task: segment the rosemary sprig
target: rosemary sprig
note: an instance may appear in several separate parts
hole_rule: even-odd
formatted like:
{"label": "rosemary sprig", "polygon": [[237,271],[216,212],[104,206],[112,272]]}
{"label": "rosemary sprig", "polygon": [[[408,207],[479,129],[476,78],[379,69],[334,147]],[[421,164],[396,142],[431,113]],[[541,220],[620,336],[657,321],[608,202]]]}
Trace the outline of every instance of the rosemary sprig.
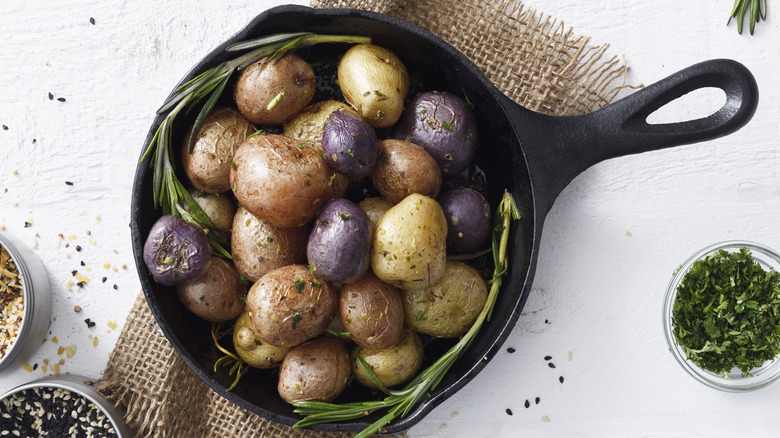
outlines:
{"label": "rosemary sprig", "polygon": [[358,434],[354,438],[365,438],[377,432],[393,420],[406,415],[439,384],[451,367],[475,338],[485,321],[489,321],[502,281],[502,277],[508,272],[507,254],[506,256],[511,221],[521,218],[511,193],[505,191],[497,210],[493,235],[493,253],[495,265],[487,300],[472,326],[450,350],[412,380],[401,390],[391,390],[386,388],[364,360],[358,356],[356,359],[372,381],[387,395],[383,400],[337,404],[307,401],[295,402],[295,412],[306,416],[294,426],[301,427],[322,423],[344,421],[363,417],[377,410],[388,409],[387,413]]}
{"label": "rosemary sprig", "polygon": [[733,18],[737,18],[737,29],[739,34],[742,34],[743,28],[744,16],[749,13],[748,17],[749,29],[751,35],[753,35],[756,23],[763,19],[766,20],[766,15],[767,7],[766,0],[735,0],[734,6],[731,12],[727,25],[728,26]]}
{"label": "rosemary sprig", "polygon": [[227,48],[226,52],[250,51],[234,58],[223,62],[205,71],[179,87],[175,91],[158,110],[157,114],[166,114],[141,158],[141,163],[149,159],[153,170],[153,202],[155,208],[162,208],[163,215],[174,215],[200,226],[207,232],[214,254],[230,259],[230,253],[226,248],[230,245],[215,233],[208,233],[214,226],[208,217],[192,198],[177,177],[173,165],[173,126],[176,119],[182,112],[188,113],[205,98],[206,100],[196,118],[187,141],[187,149],[190,153],[198,132],[204,120],[216,104],[234,73],[257,60],[269,56],[273,59],[278,59],[290,51],[326,42],[359,43],[370,43],[371,39],[367,37],[342,35],[323,35],[306,32],[276,34],[235,44]]}
{"label": "rosemary sprig", "polygon": [[224,329],[224,322],[212,322],[211,329],[211,336],[216,347],[226,355],[216,361],[214,367],[214,373],[221,366],[230,367],[229,375],[235,375],[234,381],[225,391],[231,391],[238,383],[241,378],[249,369],[248,365],[238,356],[220,345],[219,340],[225,336],[232,334],[233,328]]}

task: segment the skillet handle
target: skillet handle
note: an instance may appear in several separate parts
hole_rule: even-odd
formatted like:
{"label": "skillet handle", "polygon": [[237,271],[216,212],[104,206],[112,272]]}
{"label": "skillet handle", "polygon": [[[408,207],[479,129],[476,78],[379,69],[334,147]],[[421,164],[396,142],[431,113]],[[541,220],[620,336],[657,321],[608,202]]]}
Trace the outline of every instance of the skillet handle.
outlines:
{"label": "skillet handle", "polygon": [[[745,66],[733,60],[717,59],[696,64],[669,76],[595,112],[579,116],[559,117],[540,115],[536,113],[522,115],[515,112],[523,121],[513,117],[513,121],[532,125],[535,132],[530,139],[523,139],[523,145],[533,182],[538,182],[536,189],[539,211],[546,215],[560,192],[580,173],[592,165],[610,158],[714,139],[731,133],[741,128],[753,117],[758,103],[758,88],[753,76]],[[707,117],[674,123],[648,124],[647,117],[658,109],[692,91],[709,87],[719,88],[726,93],[726,102],[720,109]]]}

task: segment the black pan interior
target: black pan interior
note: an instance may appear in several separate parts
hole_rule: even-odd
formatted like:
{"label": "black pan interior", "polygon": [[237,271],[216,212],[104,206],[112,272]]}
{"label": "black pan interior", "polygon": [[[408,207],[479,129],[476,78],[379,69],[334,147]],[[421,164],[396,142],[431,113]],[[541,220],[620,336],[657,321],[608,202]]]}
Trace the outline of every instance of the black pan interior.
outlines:
{"label": "black pan interior", "polygon": [[[513,194],[523,217],[514,226],[509,254],[510,268],[504,282],[491,320],[433,393],[405,419],[395,421],[386,428],[388,432],[400,431],[418,422],[426,413],[469,381],[494,355],[513,327],[524,304],[533,274],[538,233],[530,178],[518,136],[499,102],[498,93],[469,60],[435,36],[408,24],[388,17],[359,11],[314,9],[287,6],[271,10],[257,18],[229,41],[209,54],[183,78],[182,83],[225,58],[223,48],[232,43],[279,32],[310,31],[321,33],[369,35],[374,43],[390,48],[404,61],[420,90],[437,90],[468,96],[475,104],[481,139],[476,165],[486,174],[486,193],[491,205],[496,206],[505,188]],[[187,312],[177,298],[174,290],[155,283],[147,273],[142,258],[142,246],[148,231],[160,213],[153,208],[151,186],[152,173],[146,162],[137,167],[132,204],[132,229],[135,257],[146,298],[157,321],[179,355],[211,388],[245,409],[289,426],[301,418],[277,395],[275,371],[251,370],[233,391],[224,392],[233,380],[226,370],[213,371],[214,362],[222,355],[210,341],[210,324]],[[331,59],[346,50],[346,46],[319,46],[299,52],[315,65],[322,59]],[[378,399],[382,396],[354,384],[337,401],[341,402]],[[351,423],[318,425],[314,428],[328,430],[359,430],[380,417],[381,412]],[[452,345],[452,341],[433,340],[426,344],[426,366]],[[191,121],[184,118],[177,125],[178,138],[183,138],[184,131]],[[162,120],[157,116],[144,143],[144,149]]]}

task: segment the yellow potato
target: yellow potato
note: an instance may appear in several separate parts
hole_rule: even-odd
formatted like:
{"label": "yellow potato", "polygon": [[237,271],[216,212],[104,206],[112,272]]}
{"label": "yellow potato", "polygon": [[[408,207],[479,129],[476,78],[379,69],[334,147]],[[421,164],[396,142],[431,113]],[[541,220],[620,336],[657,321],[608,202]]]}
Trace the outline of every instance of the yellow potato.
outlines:
{"label": "yellow potato", "polygon": [[390,347],[379,349],[374,348],[356,347],[352,353],[352,370],[355,380],[361,384],[370,388],[377,388],[354,357],[359,356],[366,361],[376,375],[386,387],[396,386],[406,382],[413,378],[421,366],[423,357],[423,347],[422,342],[418,334],[408,328],[404,328],[398,341]]}
{"label": "yellow potato", "polygon": [[419,290],[427,288],[438,282],[444,272],[446,264],[446,248],[447,226],[446,219],[440,206],[434,199],[417,194],[412,194],[387,211],[377,224],[374,235],[370,258],[372,270],[377,277],[386,282],[406,290]]}
{"label": "yellow potato", "polygon": [[277,347],[261,340],[252,327],[251,320],[247,310],[240,315],[235,324],[233,332],[233,343],[236,351],[243,361],[252,367],[264,369],[280,366],[284,358],[290,349],[282,347]]}

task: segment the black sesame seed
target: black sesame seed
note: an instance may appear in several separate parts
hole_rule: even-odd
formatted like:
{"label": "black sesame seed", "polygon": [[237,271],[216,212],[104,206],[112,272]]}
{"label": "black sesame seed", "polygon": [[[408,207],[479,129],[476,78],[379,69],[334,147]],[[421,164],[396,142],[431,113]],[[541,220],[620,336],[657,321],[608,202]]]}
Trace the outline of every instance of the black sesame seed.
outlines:
{"label": "black sesame seed", "polygon": [[113,286],[113,289],[117,290],[118,288],[118,287],[115,283]]}
{"label": "black sesame seed", "polygon": [[65,184],[71,186],[73,186],[74,183],[70,181],[65,181]]}
{"label": "black sesame seed", "polygon": [[66,102],[66,99],[64,97],[60,97],[56,99],[60,102]]}
{"label": "black sesame seed", "polygon": [[84,261],[80,261],[80,265],[83,266],[85,266],[85,262]]}
{"label": "black sesame seed", "polygon": [[76,245],[75,249],[80,252],[82,248],[81,247],[80,245]]}
{"label": "black sesame seed", "polygon": [[95,25],[96,23],[95,19],[92,17],[91,16],[89,20],[92,25]]}
{"label": "black sesame seed", "polygon": [[560,383],[563,383],[564,382],[564,378],[565,377],[561,376],[559,378]]}
{"label": "black sesame seed", "polygon": [[49,91],[48,96],[49,100],[53,100],[54,98],[53,94],[50,92]]}
{"label": "black sesame seed", "polygon": [[539,404],[540,402],[540,397],[536,397],[535,400],[535,404]]}
{"label": "black sesame seed", "polygon": [[25,221],[24,223],[24,227],[27,228],[31,227],[33,225],[29,222]]}
{"label": "black sesame seed", "polygon": [[507,408],[506,411],[507,414],[511,416],[514,414],[512,412],[511,409]]}
{"label": "black sesame seed", "polygon": [[37,370],[38,366],[38,365],[39,364],[35,363],[32,368],[33,370]]}
{"label": "black sesame seed", "polygon": [[547,361],[551,360],[552,358],[553,357],[548,355],[544,357],[544,360]]}
{"label": "black sesame seed", "polygon": [[107,281],[107,277],[103,277],[102,279],[102,283],[105,283]]}
{"label": "black sesame seed", "polygon": [[551,368],[556,368],[555,364],[551,362],[549,362],[548,365]]}
{"label": "black sesame seed", "polygon": [[525,408],[529,408],[530,407],[530,403],[529,400],[525,400],[525,403],[524,404]]}
{"label": "black sesame seed", "polygon": [[84,282],[82,281],[80,281],[76,283],[77,286],[81,288],[85,287],[84,286]]}
{"label": "black sesame seed", "polygon": [[74,271],[71,271],[72,276],[74,276],[79,272],[76,270],[72,270]]}
{"label": "black sesame seed", "polygon": [[514,353],[516,350],[514,348],[510,347],[508,349],[507,347],[507,352],[510,353]]}
{"label": "black sesame seed", "polygon": [[3,130],[7,130],[9,129],[7,125],[3,124],[2,127]]}

